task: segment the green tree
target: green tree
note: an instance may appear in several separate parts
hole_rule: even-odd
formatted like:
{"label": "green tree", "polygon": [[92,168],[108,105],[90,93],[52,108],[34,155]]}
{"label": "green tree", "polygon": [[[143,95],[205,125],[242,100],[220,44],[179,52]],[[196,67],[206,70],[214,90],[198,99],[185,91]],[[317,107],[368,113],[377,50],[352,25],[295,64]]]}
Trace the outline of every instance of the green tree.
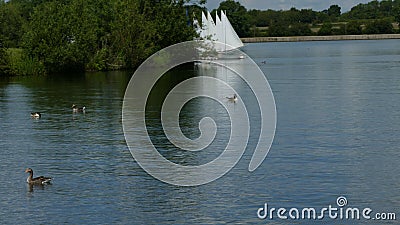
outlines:
{"label": "green tree", "polygon": [[289,28],[289,32],[291,36],[304,36],[311,35],[312,33],[308,25],[309,24],[299,23],[294,23],[296,24],[292,24]]}
{"label": "green tree", "polygon": [[361,23],[357,21],[351,21],[347,23],[346,26],[345,30],[346,34],[353,35],[358,35],[362,34],[362,32]]}
{"label": "green tree", "polygon": [[115,64],[123,64],[124,67],[134,67],[156,51],[168,46],[184,41],[192,40],[196,34],[194,28],[188,25],[183,1],[172,4],[168,1],[159,1],[158,3],[147,1],[139,1],[134,0],[130,1],[116,1],[114,5],[116,17],[112,24],[112,31],[110,35],[110,55]]}
{"label": "green tree", "polygon": [[300,16],[299,21],[302,23],[312,24],[317,18],[317,13],[311,9],[303,9],[301,10],[300,11]]}
{"label": "green tree", "polygon": [[0,37],[0,74],[4,73],[4,70],[7,65],[8,65],[7,58],[6,49],[4,47],[3,42]]}
{"label": "green tree", "polygon": [[337,5],[331,5],[327,11],[327,14],[331,17],[337,18],[338,17],[341,15],[341,7]]}
{"label": "green tree", "polygon": [[393,10],[393,14],[396,22],[399,23],[400,23],[400,0],[398,1],[399,3],[399,5],[394,6]]}
{"label": "green tree", "polygon": [[380,18],[379,15],[380,15],[379,2],[375,0],[363,5],[362,3],[361,3],[356,6],[352,7],[350,11],[344,15],[345,18],[350,19],[375,19]]}
{"label": "green tree", "polygon": [[169,0],[69,0],[67,1],[44,1],[35,6],[24,36],[24,47],[29,55],[44,65],[48,72],[55,72],[67,70],[100,70],[132,68],[137,66],[150,55],[156,51],[176,43],[193,39],[196,34],[194,29],[187,23],[189,19],[186,15],[186,4],[188,0],[171,1]]}
{"label": "green tree", "polygon": [[268,32],[268,36],[277,37],[282,36],[286,36],[290,35],[289,32],[288,26],[285,24],[281,22],[273,22],[269,27]]}
{"label": "green tree", "polygon": [[52,72],[57,72],[63,70],[83,70],[96,48],[97,44],[98,24],[93,12],[92,1],[80,0],[72,0],[70,4],[65,4],[58,1],[52,1],[43,3],[37,6],[34,11],[29,25],[29,29],[24,36],[25,43],[25,47],[29,54],[43,63],[47,71]]}
{"label": "green tree", "polygon": [[381,16],[388,17],[386,16],[391,16],[392,12],[393,4],[392,0],[384,0],[380,2],[379,6],[379,10],[381,14]]}
{"label": "green tree", "polygon": [[333,27],[331,23],[324,23],[318,32],[318,35],[332,35],[332,27]]}
{"label": "green tree", "polygon": [[3,0],[0,3],[0,36],[3,40],[4,46],[8,48],[14,48],[19,47],[23,33],[23,27],[26,22],[22,16],[21,17],[22,13],[20,7],[17,3],[11,2],[6,2]]}
{"label": "green tree", "polygon": [[330,22],[331,20],[327,13],[328,12],[323,11],[321,12],[317,12],[316,14],[316,18],[314,22],[315,23],[319,23]]}
{"label": "green tree", "polygon": [[249,18],[247,13],[247,9],[238,2],[237,2],[233,0],[227,0],[225,1],[220,3],[220,4],[217,10],[219,11],[222,10],[226,11],[227,16],[229,19],[233,27],[237,33],[240,37],[244,37],[249,35],[250,27],[251,27],[250,22],[250,18]]}
{"label": "green tree", "polygon": [[[268,10],[264,11],[260,11],[258,15],[259,15],[256,19],[256,26],[264,27],[269,26],[273,23],[275,23],[279,21],[282,22],[281,16],[281,12],[279,12],[272,10]],[[250,12],[249,15],[251,15]]]}
{"label": "green tree", "polygon": [[370,22],[366,24],[366,29],[365,27],[364,33],[369,34],[389,34],[393,33],[393,27],[391,22],[387,20],[383,20],[375,20]]}
{"label": "green tree", "polygon": [[283,16],[282,18],[288,26],[289,25],[295,23],[299,23],[300,21],[300,11],[293,7],[291,9],[283,12]]}

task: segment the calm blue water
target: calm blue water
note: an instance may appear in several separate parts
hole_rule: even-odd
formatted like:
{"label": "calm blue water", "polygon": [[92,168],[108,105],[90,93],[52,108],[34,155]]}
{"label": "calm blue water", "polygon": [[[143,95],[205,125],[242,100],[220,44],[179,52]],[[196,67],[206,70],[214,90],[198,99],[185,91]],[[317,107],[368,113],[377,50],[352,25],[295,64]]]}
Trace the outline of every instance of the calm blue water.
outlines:
{"label": "calm blue water", "polygon": [[[334,220],[327,218],[323,221],[267,219],[263,221],[257,217],[257,209],[267,203],[271,207],[298,208],[313,207],[318,210],[329,205],[336,206],[336,200],[340,195],[347,198],[349,207],[370,208],[375,212],[395,212],[399,217],[400,193],[400,150],[400,40],[377,41],[306,42],[290,43],[263,43],[246,45],[243,49],[257,63],[268,78],[275,97],[278,119],[275,139],[267,158],[259,168],[250,174],[247,170],[256,138],[250,138],[249,148],[236,167],[226,175],[212,183],[196,187],[178,187],[163,183],[148,175],[133,159],[126,144],[122,128],[121,108],[125,89],[131,74],[119,72],[61,76],[0,78],[0,224],[208,224],[307,224],[314,223],[341,224],[378,224],[377,220]],[[207,151],[197,160],[184,155],[171,153],[168,157],[178,162],[187,163],[195,161],[200,163],[217,155],[225,142],[229,128],[223,108],[201,99],[188,105],[181,114],[181,123],[185,125],[183,132],[189,136],[196,136],[198,120],[203,116],[213,115],[221,121],[213,151]],[[252,107],[252,95],[238,78],[227,76],[217,68],[201,70],[186,66],[169,73],[174,79],[167,79],[161,86],[170,86],[180,81],[185,74],[215,73],[240,90],[242,99],[248,99],[252,125],[257,128],[259,118],[257,107]],[[149,106],[148,119],[153,141],[164,150],[171,148],[160,131],[156,110],[159,103],[156,97]],[[33,168],[36,175],[53,176],[53,185],[29,188],[24,171],[27,167]],[[72,114],[71,104],[86,105],[87,114]],[[42,111],[42,118],[38,120],[29,118],[32,111]],[[395,224],[394,220],[385,224]]]}

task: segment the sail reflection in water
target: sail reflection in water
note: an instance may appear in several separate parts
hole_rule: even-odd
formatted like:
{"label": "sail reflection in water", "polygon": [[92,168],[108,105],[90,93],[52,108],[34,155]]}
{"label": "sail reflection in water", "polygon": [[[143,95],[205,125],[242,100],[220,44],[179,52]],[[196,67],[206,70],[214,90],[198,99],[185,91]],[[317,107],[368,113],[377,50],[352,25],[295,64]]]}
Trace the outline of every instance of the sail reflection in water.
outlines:
{"label": "sail reflection in water", "polygon": [[[276,119],[273,95],[265,76],[254,62],[248,57],[242,60],[226,60],[204,61],[197,55],[191,55],[178,62],[172,60],[167,63],[157,64],[159,55],[173,55],[177,50],[190,48],[197,49],[199,45],[206,44],[195,41],[176,45],[165,49],[148,60],[135,72],[127,88],[124,100],[123,115],[123,121],[125,137],[132,154],[144,170],[158,179],[174,185],[193,186],[204,184],[216,180],[235,166],[242,156],[246,148],[250,134],[250,124],[245,102],[241,100],[239,90],[243,87],[228,83],[226,79],[222,79],[216,74],[201,74],[202,70],[198,71],[200,75],[183,81],[164,93],[161,111],[161,126],[168,142],[179,150],[195,152],[209,148],[221,151],[221,147],[217,148],[213,147],[212,143],[222,143],[215,139],[218,129],[217,123],[211,113],[197,121],[198,136],[193,139],[186,137],[181,130],[180,120],[182,109],[194,99],[201,98],[218,103],[228,116],[229,128],[225,133],[230,133],[229,138],[221,153],[215,159],[209,160],[206,164],[183,165],[176,163],[162,155],[148,135],[146,120],[147,102],[153,90],[164,90],[156,85],[163,76],[160,72],[168,70],[191,60],[197,62],[202,62],[198,66],[212,64],[218,67],[222,67],[227,77],[237,77],[255,97],[255,104],[259,106],[260,113],[259,122],[261,127],[255,139],[258,140],[249,167],[250,172],[255,170],[265,158],[271,145],[275,130],[275,123]],[[226,95],[238,95],[238,101],[233,106],[226,99]],[[245,53],[238,50],[231,50],[230,55],[240,55]]]}

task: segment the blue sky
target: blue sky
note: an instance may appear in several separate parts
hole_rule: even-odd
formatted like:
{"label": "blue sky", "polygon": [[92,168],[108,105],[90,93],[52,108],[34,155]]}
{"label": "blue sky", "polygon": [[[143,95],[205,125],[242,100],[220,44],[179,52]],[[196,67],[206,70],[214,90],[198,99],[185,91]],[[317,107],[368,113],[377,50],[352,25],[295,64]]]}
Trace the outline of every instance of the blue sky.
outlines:
{"label": "blue sky", "polygon": [[[259,9],[263,10],[266,9],[283,10],[287,10],[295,6],[298,9],[312,9],[316,11],[321,11],[325,9],[328,9],[330,5],[335,5],[333,4],[339,5],[342,9],[342,13],[350,10],[354,6],[360,3],[367,3],[373,0],[239,0],[240,3],[248,9]],[[220,2],[225,0],[207,0],[207,8],[210,10],[218,8]]]}

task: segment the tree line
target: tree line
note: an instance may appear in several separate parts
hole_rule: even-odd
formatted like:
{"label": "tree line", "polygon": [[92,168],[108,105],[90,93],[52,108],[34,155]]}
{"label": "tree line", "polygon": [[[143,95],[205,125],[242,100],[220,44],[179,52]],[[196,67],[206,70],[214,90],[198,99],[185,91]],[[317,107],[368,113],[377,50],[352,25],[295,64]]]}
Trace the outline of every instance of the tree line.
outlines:
{"label": "tree line", "polygon": [[54,73],[62,71],[96,71],[118,69],[131,69],[136,67],[144,60],[156,51],[173,44],[193,39],[196,34],[195,29],[189,25],[188,14],[205,4],[205,0],[189,1],[200,6],[187,7],[188,0],[46,0],[0,0],[0,72],[12,74],[31,74]]}
{"label": "tree line", "polygon": [[393,33],[398,32],[398,28],[392,25],[400,22],[400,0],[389,0],[377,1],[375,0],[365,4],[359,4],[355,6],[348,12],[342,13],[340,5],[331,5],[328,9],[320,11],[315,11],[311,9],[300,9],[292,8],[288,10],[248,10],[238,2],[233,0],[228,0],[221,3],[218,10],[227,10],[228,16],[240,37],[265,36],[294,36],[317,35],[359,34],[372,34]]}

